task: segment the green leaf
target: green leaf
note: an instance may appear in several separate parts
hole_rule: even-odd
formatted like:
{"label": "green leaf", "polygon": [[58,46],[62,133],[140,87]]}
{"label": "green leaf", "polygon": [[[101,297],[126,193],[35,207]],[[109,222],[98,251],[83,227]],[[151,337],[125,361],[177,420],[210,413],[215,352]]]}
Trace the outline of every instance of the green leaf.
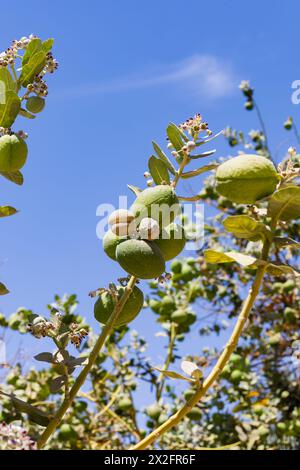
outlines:
{"label": "green leaf", "polygon": [[54,43],[54,39],[52,38],[50,38],[46,40],[42,43],[42,47],[45,53],[46,53],[50,52],[52,48]]}
{"label": "green leaf", "polygon": [[274,240],[275,244],[280,248],[287,248],[289,247],[294,248],[300,248],[300,243],[296,241],[291,238],[287,237],[288,238],[280,237],[275,237]]}
{"label": "green leaf", "polygon": [[194,381],[196,380],[189,377],[187,377],[174,371],[165,370],[157,368],[153,368],[156,370],[167,377],[171,378],[172,379],[178,379],[187,381],[192,383],[196,382]]}
{"label": "green leaf", "polygon": [[196,170],[194,170],[187,172],[181,174],[181,178],[186,179],[194,177],[208,171],[210,171],[218,167],[218,164],[208,164]]}
{"label": "green leaf", "polygon": [[280,265],[280,264],[269,263],[267,267],[267,272],[272,275],[275,276],[280,276],[288,274],[294,275],[292,276],[296,277],[300,277],[300,272],[298,271],[294,268],[288,265],[284,264]]}
{"label": "green leaf", "polygon": [[0,295],[5,295],[9,293],[9,291],[4,284],[0,282]]}
{"label": "green leaf", "polygon": [[23,185],[24,179],[22,174],[20,171],[17,171],[13,172],[1,172],[0,174],[5,178],[14,183],[18,185]]}
{"label": "green leaf", "polygon": [[0,206],[0,217],[5,217],[13,215],[17,213],[18,211],[14,208],[10,206]]}
{"label": "green leaf", "polygon": [[196,147],[203,145],[210,142],[218,137],[223,134],[224,134],[224,131],[223,130],[221,131],[216,134],[212,135],[212,136],[198,142],[196,142]]}
{"label": "green leaf", "polygon": [[26,413],[31,421],[44,427],[46,427],[49,423],[49,418],[47,414],[43,411],[17,398],[13,395],[12,394],[11,399],[13,404],[16,410],[20,412],[21,413]]}
{"label": "green leaf", "polygon": [[21,101],[17,94],[13,91],[5,91],[0,89],[0,127],[10,128],[14,122],[19,112],[21,105]]}
{"label": "green leaf", "polygon": [[0,83],[1,81],[4,85],[6,93],[8,91],[12,91],[16,92],[17,90],[17,85],[9,71],[6,67],[0,67]]}
{"label": "green leaf", "polygon": [[224,226],[227,231],[234,234],[237,238],[241,238],[248,239],[252,241],[256,241],[260,239],[267,237],[271,240],[272,235],[270,231],[266,228],[264,224],[246,215],[242,215],[238,216],[230,216],[225,219],[223,223]]}
{"label": "green leaf", "polygon": [[143,190],[137,187],[138,186],[131,185],[127,185],[127,186],[137,197],[142,191]]}
{"label": "green leaf", "polygon": [[34,355],[34,359],[41,362],[54,363],[55,363],[55,360],[52,354],[48,352],[43,352],[41,353],[40,353],[35,356]]}
{"label": "green leaf", "polygon": [[153,141],[152,143],[154,150],[159,158],[163,161],[171,173],[174,175],[176,174],[176,170],[169,159],[162,150],[159,146],[158,144],[157,144]]}
{"label": "green leaf", "polygon": [[151,156],[148,162],[148,165],[150,173],[155,183],[158,185],[163,183],[170,184],[170,178],[167,167],[166,166],[164,162],[158,158],[154,157],[156,156]]}
{"label": "green leaf", "polygon": [[245,267],[251,266],[256,267],[257,259],[251,256],[232,251],[224,253],[209,249],[204,252],[205,260],[209,263],[214,263],[218,264],[225,263],[236,262],[241,265]]}
{"label": "green leaf", "polygon": [[26,64],[27,65],[22,66],[22,69],[21,74],[19,80],[21,84],[25,87],[29,84],[33,82],[35,76],[39,74],[43,69],[46,63],[46,54],[43,50],[41,51],[36,53],[31,56]]}
{"label": "green leaf", "polygon": [[181,150],[184,145],[184,143],[182,133],[179,129],[174,123],[170,123],[168,127],[167,128],[167,135],[171,144],[172,144],[174,148],[177,152]]}
{"label": "green leaf", "polygon": [[30,119],[34,119],[37,117],[26,110],[22,108],[20,108],[19,115],[20,115],[26,118]]}
{"label": "green leaf", "polygon": [[36,38],[35,38],[31,40],[27,46],[22,61],[22,67],[23,67],[27,64],[34,54],[35,54],[43,50],[42,42],[40,39]]}
{"label": "green leaf", "polygon": [[300,187],[296,186],[288,186],[277,191],[273,193],[269,201],[268,208],[268,216],[272,218],[276,218],[279,220],[287,221],[299,218],[300,216]]}
{"label": "green leaf", "polygon": [[190,155],[189,158],[193,160],[196,159],[205,158],[210,156],[214,154],[215,154],[216,150],[215,149],[213,150],[207,151],[200,154],[194,155]]}

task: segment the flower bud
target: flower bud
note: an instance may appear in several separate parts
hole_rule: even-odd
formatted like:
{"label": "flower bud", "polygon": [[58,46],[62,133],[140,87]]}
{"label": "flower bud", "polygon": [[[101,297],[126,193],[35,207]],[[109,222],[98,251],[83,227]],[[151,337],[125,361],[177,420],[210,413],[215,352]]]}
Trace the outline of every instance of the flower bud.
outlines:
{"label": "flower bud", "polygon": [[140,238],[147,240],[154,240],[158,238],[160,233],[160,229],[159,225],[157,221],[151,218],[143,218],[139,226],[139,230]]}
{"label": "flower bud", "polygon": [[116,224],[123,223],[127,224],[134,220],[134,214],[131,212],[127,210],[123,209],[118,209],[120,210],[113,211],[108,220],[109,225],[112,226]]}

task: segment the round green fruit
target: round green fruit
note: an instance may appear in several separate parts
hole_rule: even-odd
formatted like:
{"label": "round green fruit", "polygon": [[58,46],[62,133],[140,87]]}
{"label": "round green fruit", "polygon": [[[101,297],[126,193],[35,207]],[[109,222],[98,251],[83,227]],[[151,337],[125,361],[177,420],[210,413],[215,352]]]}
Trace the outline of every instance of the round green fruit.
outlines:
{"label": "round green fruit", "polygon": [[[139,288],[135,286],[132,291],[121,312],[117,321],[116,322],[115,327],[119,327],[127,324],[134,320],[143,307],[144,299],[143,293]],[[114,309],[115,305],[115,301],[111,293],[107,292],[103,292],[98,298],[94,306],[94,315],[96,320],[101,323],[105,325],[108,321]],[[124,293],[125,288],[121,286],[117,286],[118,294],[118,299],[121,299]]]}
{"label": "round green fruit", "polygon": [[129,397],[124,397],[119,400],[118,407],[120,410],[125,412],[130,410],[132,407],[132,403]]}
{"label": "round green fruit", "polygon": [[267,158],[256,155],[248,155],[244,154],[229,160],[219,166],[216,172],[216,189],[218,193],[233,202],[245,204],[252,204],[261,199],[271,194],[275,191],[279,177],[275,167]]}
{"label": "round green fruit", "polygon": [[103,243],[103,248],[105,252],[111,259],[116,260],[116,250],[118,245],[126,240],[126,238],[124,237],[120,237],[116,235],[110,230],[104,235],[102,243]]}
{"label": "round green fruit", "polygon": [[286,430],[286,424],[283,422],[278,422],[276,426],[279,431],[281,432],[285,432]]}
{"label": "round green fruit", "polygon": [[149,303],[149,307],[156,313],[159,313],[160,311],[161,302],[158,300],[154,299],[150,299]]}
{"label": "round green fruit", "polygon": [[45,99],[41,97],[37,96],[32,96],[34,97],[29,97],[26,102],[26,107],[28,111],[34,114],[40,113],[44,108],[45,106]]}
{"label": "round green fruit", "polygon": [[162,412],[162,410],[160,406],[156,403],[154,403],[146,408],[146,413],[151,419],[157,421],[160,416]]}
{"label": "round green fruit", "polygon": [[140,222],[144,218],[149,217],[157,221],[161,227],[165,227],[169,225],[180,212],[181,210],[179,202],[174,190],[170,185],[159,185],[152,188],[148,188],[141,192],[136,199],[130,210]]}
{"label": "round green fruit", "polygon": [[77,434],[76,432],[71,425],[67,424],[63,424],[60,428],[59,436],[61,440],[66,441],[72,440],[76,440],[77,436]]}
{"label": "round green fruit", "polygon": [[172,313],[171,318],[172,322],[179,324],[183,324],[183,323],[187,322],[188,318],[188,312],[187,312],[184,310],[176,310],[176,311]]}
{"label": "round green fruit", "polygon": [[176,305],[174,299],[170,296],[166,295],[168,296],[163,297],[163,298],[160,305],[160,314],[164,315],[168,315],[172,313],[176,308]]}
{"label": "round green fruit", "polygon": [[230,378],[230,379],[233,383],[237,384],[240,383],[240,382],[243,378],[243,373],[239,370],[235,370],[231,373]]}
{"label": "round green fruit", "polygon": [[285,293],[289,293],[290,292],[295,288],[295,283],[292,279],[288,279],[290,280],[285,281],[282,286],[282,288]]}
{"label": "round green fruit", "polygon": [[195,392],[193,389],[188,389],[184,391],[184,397],[186,400],[187,401],[188,401],[194,396]]}
{"label": "round green fruit", "polygon": [[187,413],[187,417],[193,421],[199,421],[201,419],[202,415],[202,413],[200,409],[196,407],[193,407],[189,413]]}
{"label": "round green fruit", "polygon": [[0,138],[0,172],[13,172],[18,170],[22,168],[26,162],[28,151],[26,142],[21,138],[14,134],[12,135],[5,135]]}
{"label": "round green fruit", "polygon": [[173,273],[177,274],[181,273],[182,268],[182,264],[181,261],[178,260],[174,260],[171,264],[170,266],[171,270]]}
{"label": "round green fruit", "polygon": [[131,239],[125,241],[117,246],[116,255],[117,260],[122,268],[128,273],[140,279],[150,279],[158,277],[165,271],[165,262],[162,254],[160,250],[154,242]]}
{"label": "round green fruit", "polygon": [[183,228],[179,224],[172,223],[163,229],[161,233],[159,238],[155,240],[155,244],[159,247],[164,257],[165,261],[171,260],[179,255],[184,248],[186,241]]}
{"label": "round green fruit", "polygon": [[297,310],[290,307],[286,307],[284,311],[284,315],[286,320],[290,323],[292,323],[296,320],[297,314]]}

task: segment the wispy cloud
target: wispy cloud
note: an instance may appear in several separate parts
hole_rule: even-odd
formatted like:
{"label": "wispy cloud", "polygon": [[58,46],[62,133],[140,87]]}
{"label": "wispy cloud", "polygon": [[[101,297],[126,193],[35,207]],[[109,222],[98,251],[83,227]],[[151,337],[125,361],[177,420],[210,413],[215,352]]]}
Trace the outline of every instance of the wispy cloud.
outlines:
{"label": "wispy cloud", "polygon": [[108,80],[87,84],[82,84],[68,89],[63,96],[81,97],[93,95],[98,95],[110,93],[117,93],[146,88],[152,88],[156,86],[175,85],[182,87],[186,90],[190,90],[194,94],[211,99],[215,99],[230,95],[236,88],[238,81],[231,65],[211,55],[203,55],[197,54],[177,63],[166,66],[158,66],[149,70]]}

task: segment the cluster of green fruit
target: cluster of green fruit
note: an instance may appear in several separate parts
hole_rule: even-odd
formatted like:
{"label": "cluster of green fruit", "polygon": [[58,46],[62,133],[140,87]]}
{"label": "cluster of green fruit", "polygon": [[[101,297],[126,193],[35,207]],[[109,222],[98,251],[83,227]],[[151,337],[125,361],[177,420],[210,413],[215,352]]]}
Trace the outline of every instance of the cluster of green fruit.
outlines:
{"label": "cluster of green fruit", "polygon": [[112,259],[117,261],[126,272],[140,279],[152,279],[160,276],[165,270],[165,262],[177,256],[184,249],[185,241],[183,228],[173,222],[180,210],[180,205],[177,197],[172,187],[168,185],[160,185],[153,188],[147,188],[139,194],[129,211],[119,210],[112,213],[109,219],[110,229],[106,234],[103,240],[104,251]]}
{"label": "cluster of green fruit", "polygon": [[250,365],[250,361],[246,358],[246,359],[234,352],[231,356],[229,361],[224,368],[222,373],[222,377],[232,383],[237,385],[246,378],[247,373]]}
{"label": "cluster of green fruit", "polygon": [[272,194],[276,189],[280,177],[275,167],[270,160],[262,156],[243,154],[229,160],[219,166],[216,172],[216,189],[219,194],[225,197],[232,202],[244,204],[253,204],[257,201]]}
{"label": "cluster of green fruit", "polygon": [[[118,262],[127,273],[139,279],[152,279],[161,276],[165,270],[165,262],[176,257],[184,248],[186,242],[183,227],[175,223],[174,219],[180,213],[180,205],[177,197],[172,187],[168,185],[159,185],[152,188],[147,188],[138,195],[129,211],[120,209],[112,213],[109,218],[110,229],[105,235],[103,241],[103,247],[106,254],[112,259]],[[124,287],[117,287],[118,295],[117,299],[109,292],[105,292],[100,295],[95,304],[94,311],[95,318],[102,324],[106,324],[114,308],[116,301],[121,299],[124,292]],[[135,287],[129,297],[116,323],[117,327],[127,324],[137,316],[143,305],[143,294],[139,288]]]}

